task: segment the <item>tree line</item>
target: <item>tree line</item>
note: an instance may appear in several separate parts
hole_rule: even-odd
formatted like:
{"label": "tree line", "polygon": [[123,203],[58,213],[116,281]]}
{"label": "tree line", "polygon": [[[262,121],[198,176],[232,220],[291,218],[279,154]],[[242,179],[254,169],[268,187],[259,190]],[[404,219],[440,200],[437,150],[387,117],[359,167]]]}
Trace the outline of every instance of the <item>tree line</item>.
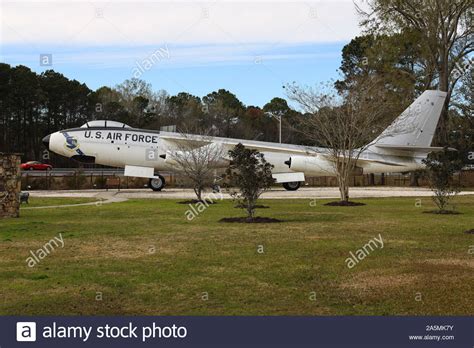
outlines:
{"label": "tree line", "polygon": [[42,137],[58,130],[80,126],[89,120],[104,119],[119,121],[138,128],[159,129],[163,127],[173,125],[178,131],[184,129],[195,131],[206,129],[214,136],[229,137],[267,141],[278,141],[278,123],[270,114],[283,117],[283,141],[293,143],[303,141],[302,137],[292,131],[291,126],[300,114],[289,107],[286,100],[281,98],[274,98],[262,107],[246,106],[232,93],[224,89],[219,89],[201,98],[185,92],[170,96],[165,90],[154,91],[149,83],[139,79],[133,78],[113,87],[101,87],[94,91],[85,84],[68,78],[62,74],[51,70],[38,74],[25,66],[12,66],[2,63],[0,67],[0,151],[22,153],[24,160],[40,159],[43,151],[41,144]]}

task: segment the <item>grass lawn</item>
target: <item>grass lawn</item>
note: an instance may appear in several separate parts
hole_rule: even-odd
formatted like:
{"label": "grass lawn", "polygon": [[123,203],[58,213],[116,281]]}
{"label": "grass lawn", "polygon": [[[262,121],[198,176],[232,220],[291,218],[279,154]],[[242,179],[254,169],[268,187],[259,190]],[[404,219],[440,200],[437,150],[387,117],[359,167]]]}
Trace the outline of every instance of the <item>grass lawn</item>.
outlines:
{"label": "grass lawn", "polygon": [[[232,201],[223,201],[211,206],[192,221],[186,221],[185,212],[189,207],[172,200],[132,200],[121,203],[55,209],[23,210],[20,219],[0,220],[0,315],[75,315],[350,315],[474,315],[474,235],[462,232],[474,228],[474,196],[456,197],[457,207],[463,215],[435,215],[422,213],[435,208],[429,198],[421,198],[421,208],[416,206],[416,198],[360,199],[368,205],[357,207],[328,207],[321,204],[327,201],[293,200],[267,200],[260,202],[271,208],[258,210],[258,215],[282,219],[286,222],[274,224],[227,224],[218,222],[219,218],[243,215],[243,210],[234,208]],[[352,269],[347,268],[345,261],[350,255],[380,233],[385,246],[374,250]],[[58,247],[31,269],[25,259],[60,233],[64,241],[64,248]],[[57,204],[57,199],[45,200],[41,204]]]}
{"label": "grass lawn", "polygon": [[21,208],[48,206],[62,205],[75,204],[85,203],[97,201],[97,198],[56,198],[30,197],[28,204],[24,203],[21,206]]}

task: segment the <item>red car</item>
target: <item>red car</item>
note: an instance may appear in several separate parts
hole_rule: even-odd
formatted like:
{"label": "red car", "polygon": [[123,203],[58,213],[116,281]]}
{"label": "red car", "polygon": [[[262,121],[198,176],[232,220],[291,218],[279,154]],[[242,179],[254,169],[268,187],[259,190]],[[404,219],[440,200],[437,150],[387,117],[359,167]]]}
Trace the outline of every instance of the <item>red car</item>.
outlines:
{"label": "red car", "polygon": [[30,161],[20,165],[21,169],[26,170],[52,170],[53,167],[51,165],[42,163],[38,161]]}

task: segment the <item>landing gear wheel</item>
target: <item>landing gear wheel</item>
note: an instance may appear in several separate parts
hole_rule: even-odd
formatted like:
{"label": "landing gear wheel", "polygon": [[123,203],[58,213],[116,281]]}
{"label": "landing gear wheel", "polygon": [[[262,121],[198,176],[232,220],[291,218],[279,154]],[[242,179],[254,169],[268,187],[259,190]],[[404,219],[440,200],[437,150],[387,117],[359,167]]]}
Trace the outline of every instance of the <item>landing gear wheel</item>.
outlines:
{"label": "landing gear wheel", "polygon": [[158,174],[158,178],[150,178],[149,181],[149,187],[154,191],[160,191],[164,188],[165,184],[165,178],[162,176]]}
{"label": "landing gear wheel", "polygon": [[301,184],[301,182],[296,181],[298,182],[287,182],[282,184],[285,189],[289,191],[297,191]]}

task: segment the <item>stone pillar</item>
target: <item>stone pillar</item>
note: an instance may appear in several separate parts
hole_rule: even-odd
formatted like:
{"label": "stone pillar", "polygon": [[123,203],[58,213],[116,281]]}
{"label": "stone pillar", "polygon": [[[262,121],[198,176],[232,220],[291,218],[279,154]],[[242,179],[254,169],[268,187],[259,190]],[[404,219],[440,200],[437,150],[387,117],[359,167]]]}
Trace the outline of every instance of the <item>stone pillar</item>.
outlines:
{"label": "stone pillar", "polygon": [[4,153],[0,153],[0,218],[13,217],[19,217],[19,212],[20,204],[19,197],[21,189],[21,177],[20,166],[21,160],[19,154]]}

